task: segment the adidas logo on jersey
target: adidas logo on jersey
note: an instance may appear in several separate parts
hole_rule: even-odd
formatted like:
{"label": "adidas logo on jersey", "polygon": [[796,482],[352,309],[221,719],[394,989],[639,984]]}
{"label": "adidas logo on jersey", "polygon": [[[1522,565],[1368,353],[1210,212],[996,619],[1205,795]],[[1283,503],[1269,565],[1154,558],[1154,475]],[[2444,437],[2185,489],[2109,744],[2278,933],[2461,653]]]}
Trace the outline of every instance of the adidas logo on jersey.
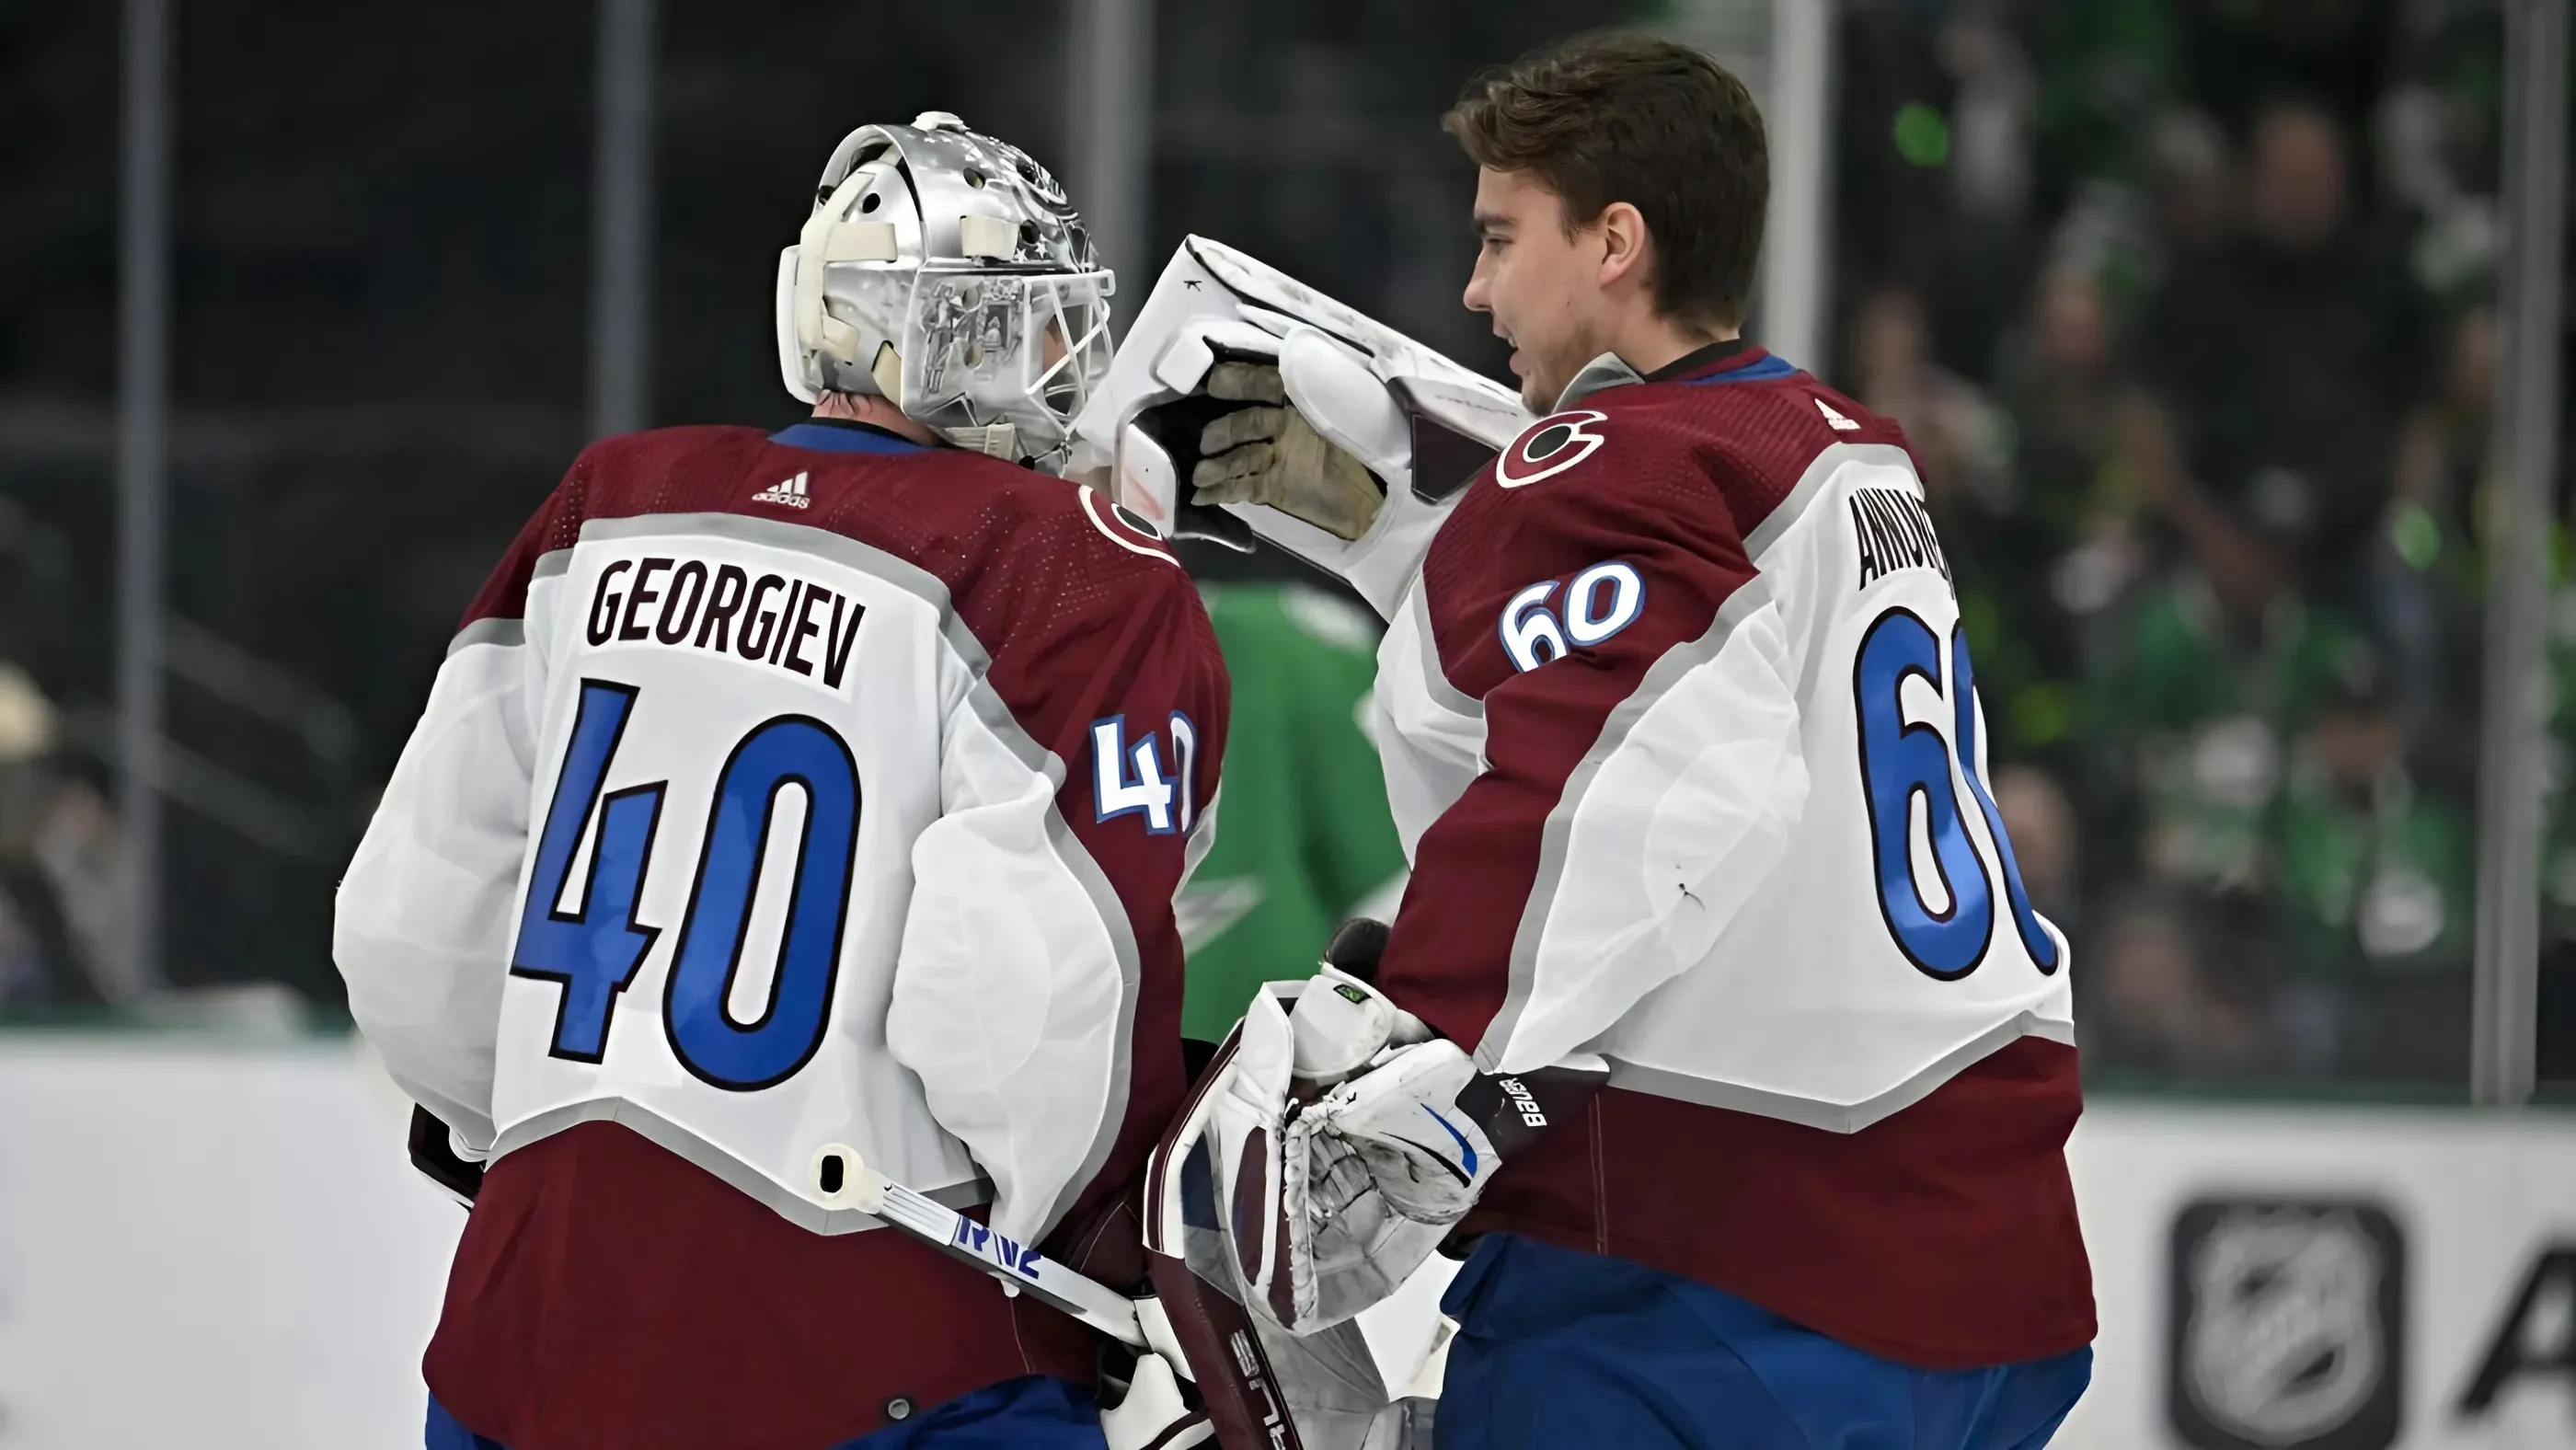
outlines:
{"label": "adidas logo on jersey", "polygon": [[808,494],[809,474],[802,472],[755,495],[751,501],[803,509],[811,506]]}
{"label": "adidas logo on jersey", "polygon": [[1834,409],[1820,398],[1813,401],[1832,429],[1839,431],[1858,431],[1861,426],[1858,422]]}

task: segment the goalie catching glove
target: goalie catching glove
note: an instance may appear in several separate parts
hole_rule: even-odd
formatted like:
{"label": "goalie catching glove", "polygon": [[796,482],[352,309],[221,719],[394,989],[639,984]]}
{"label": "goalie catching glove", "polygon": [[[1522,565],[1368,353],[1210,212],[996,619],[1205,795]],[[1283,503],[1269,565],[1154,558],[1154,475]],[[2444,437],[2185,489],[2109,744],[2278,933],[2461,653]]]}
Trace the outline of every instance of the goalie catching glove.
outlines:
{"label": "goalie catching glove", "polygon": [[[1606,1081],[1606,1065],[1592,1056],[1515,1078],[1482,1075],[1457,1044],[1440,1039],[1356,975],[1329,965],[1308,984],[1279,984],[1254,998],[1210,1113],[1219,1201],[1226,1205],[1226,1234],[1249,1301],[1284,1329],[1304,1334],[1344,1321],[1388,1296],[1418,1269],[1467,1211],[1503,1161]],[[1296,991],[1294,1016],[1281,1000]]]}

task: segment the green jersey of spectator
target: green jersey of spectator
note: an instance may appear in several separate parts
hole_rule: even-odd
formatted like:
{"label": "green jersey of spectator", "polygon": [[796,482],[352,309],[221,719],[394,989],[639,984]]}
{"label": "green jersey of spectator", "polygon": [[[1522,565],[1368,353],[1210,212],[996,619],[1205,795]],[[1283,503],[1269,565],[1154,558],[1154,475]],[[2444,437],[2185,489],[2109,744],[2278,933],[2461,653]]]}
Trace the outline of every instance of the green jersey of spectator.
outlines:
{"label": "green jersey of spectator", "polygon": [[2197,574],[2185,573],[2138,599],[2116,667],[2105,682],[2104,718],[2144,732],[2187,730],[2216,718],[2251,714],[2290,731],[2302,727],[2361,637],[2333,613],[2284,594],[2261,627],[2258,640],[2231,641],[2219,605]]}
{"label": "green jersey of spectator", "polygon": [[2376,968],[2465,968],[2472,943],[2475,878],[2474,838],[2467,816],[2457,805],[2418,789],[2403,767],[2388,763],[2358,792],[2333,779],[2334,767],[2303,761],[2284,800],[2280,823],[2279,893],[2289,913],[2294,944],[2305,964],[2333,968],[2356,960]]}
{"label": "green jersey of spectator", "polygon": [[1315,588],[1293,585],[1210,585],[1206,604],[1233,681],[1233,701],[1215,843],[1178,900],[1178,918],[1189,956],[1182,1031],[1189,1037],[1217,1040],[1239,1019],[1261,982],[1311,975],[1332,929],[1349,914],[1391,915],[1406,865],[1388,807],[1378,757],[1366,723],[1380,624],[1366,610]]}
{"label": "green jersey of spectator", "polygon": [[2134,772],[2145,865],[2152,876],[2222,890],[2260,890],[2273,864],[2268,849],[2289,755],[2342,670],[2368,648],[2359,634],[2330,613],[2285,597],[2253,640],[2232,639],[2205,583],[2188,574],[2137,599],[2120,644],[2095,674],[2093,718],[2102,722],[2102,738]]}

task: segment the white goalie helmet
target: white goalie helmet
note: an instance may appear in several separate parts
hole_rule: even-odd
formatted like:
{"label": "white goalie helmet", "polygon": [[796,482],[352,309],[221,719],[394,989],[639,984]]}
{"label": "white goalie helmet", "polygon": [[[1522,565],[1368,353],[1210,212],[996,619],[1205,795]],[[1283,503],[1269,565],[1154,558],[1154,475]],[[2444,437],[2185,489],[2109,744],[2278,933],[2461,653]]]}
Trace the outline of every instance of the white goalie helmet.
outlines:
{"label": "white goalie helmet", "polygon": [[783,379],[790,393],[811,404],[824,392],[880,396],[958,446],[1061,473],[1072,421],[1109,367],[1111,273],[1099,267],[1088,233],[1055,178],[1013,145],[970,130],[954,114],[932,111],[905,125],[865,125],[842,139],[825,168],[799,242],[781,252],[775,321]]}

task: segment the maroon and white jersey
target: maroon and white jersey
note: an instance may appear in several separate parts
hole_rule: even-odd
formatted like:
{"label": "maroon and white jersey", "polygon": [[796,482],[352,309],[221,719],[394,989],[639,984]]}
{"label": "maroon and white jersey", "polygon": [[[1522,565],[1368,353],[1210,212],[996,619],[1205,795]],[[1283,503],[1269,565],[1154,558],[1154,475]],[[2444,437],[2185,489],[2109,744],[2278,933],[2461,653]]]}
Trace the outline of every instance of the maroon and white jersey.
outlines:
{"label": "maroon and white jersey", "polygon": [[428,1368],[433,1391],[473,1429],[512,1445],[814,1445],[868,1434],[896,1412],[1028,1371],[1082,1372],[1082,1335],[1017,1314],[995,1284],[889,1232],[848,1202],[847,1156],[961,1209],[983,1205],[1001,1233],[1079,1260],[1180,1101],[1181,948],[1170,903],[1211,833],[1228,686],[1196,589],[1155,535],[1093,493],[1025,469],[855,425],[807,422],[772,436],[746,428],[671,428],[594,445],[524,530],[468,615],[341,889],[335,949],[356,1019],[399,1083],[493,1161],[467,1231]]}
{"label": "maroon and white jersey", "polygon": [[1439,533],[1382,646],[1376,709],[1391,797],[1415,870],[1380,973],[1382,987],[1498,1072],[1528,1071],[1588,1051],[1610,1059],[1611,1087],[1587,1114],[1504,1167],[1471,1221],[1643,1261],[1724,1287],[1851,1344],[1920,1365],[1987,1365],[2063,1352],[2092,1337],[2090,1287],[2061,1149],[2079,1109],[2064,938],[2031,908],[1990,793],[1971,663],[1945,561],[1897,427],[1758,348],[1721,343],[1646,380],[1606,359],[1477,477]]}

